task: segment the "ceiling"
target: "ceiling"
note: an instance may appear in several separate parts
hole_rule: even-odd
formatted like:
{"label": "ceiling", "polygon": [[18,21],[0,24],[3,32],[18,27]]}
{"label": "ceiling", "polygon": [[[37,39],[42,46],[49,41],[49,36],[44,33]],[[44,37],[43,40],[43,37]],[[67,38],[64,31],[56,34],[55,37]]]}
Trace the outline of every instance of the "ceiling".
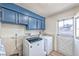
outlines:
{"label": "ceiling", "polygon": [[62,11],[70,9],[79,5],[79,4],[75,3],[16,3],[16,4],[29,10],[42,16],[47,17],[51,15],[53,15],[57,13],[62,12]]}

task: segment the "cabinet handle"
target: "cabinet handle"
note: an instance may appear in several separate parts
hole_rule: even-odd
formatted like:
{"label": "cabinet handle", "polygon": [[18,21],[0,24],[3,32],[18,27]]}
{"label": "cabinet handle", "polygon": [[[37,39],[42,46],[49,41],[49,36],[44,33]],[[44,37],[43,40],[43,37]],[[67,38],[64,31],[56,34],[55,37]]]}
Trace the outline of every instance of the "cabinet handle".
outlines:
{"label": "cabinet handle", "polygon": [[36,45],[39,46],[39,44]]}
{"label": "cabinet handle", "polygon": [[32,48],[32,46],[29,47]]}

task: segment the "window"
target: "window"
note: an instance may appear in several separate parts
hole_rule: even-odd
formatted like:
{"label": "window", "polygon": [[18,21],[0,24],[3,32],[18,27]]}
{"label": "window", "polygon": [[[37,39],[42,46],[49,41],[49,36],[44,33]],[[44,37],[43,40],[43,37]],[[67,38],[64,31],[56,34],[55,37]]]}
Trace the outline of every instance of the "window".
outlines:
{"label": "window", "polygon": [[79,18],[77,18],[76,21],[76,36],[78,39],[79,35]]}
{"label": "window", "polygon": [[62,34],[69,35],[73,35],[73,19],[66,19],[68,20],[64,20],[58,21],[58,34]]}

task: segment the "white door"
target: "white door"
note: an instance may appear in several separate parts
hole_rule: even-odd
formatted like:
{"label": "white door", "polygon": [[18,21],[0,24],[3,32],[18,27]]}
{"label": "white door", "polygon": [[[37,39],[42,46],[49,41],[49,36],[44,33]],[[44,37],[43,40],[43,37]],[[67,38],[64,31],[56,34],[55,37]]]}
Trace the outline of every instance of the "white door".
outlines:
{"label": "white door", "polygon": [[75,51],[75,54],[73,55],[78,56],[79,56],[79,17],[78,15],[75,19],[75,27],[76,25],[75,30],[75,39],[74,46],[75,50],[74,48]]}
{"label": "white door", "polygon": [[57,39],[57,43],[58,47],[57,45],[58,51],[59,52],[65,55],[69,56],[70,54],[70,56],[73,55],[74,51],[74,47],[73,49],[74,43],[74,28],[73,30],[74,25],[73,20],[75,19],[72,18],[68,18],[70,19],[66,19],[64,20],[58,21],[58,26]]}
{"label": "white door", "polygon": [[75,46],[74,44],[75,48],[75,54],[73,55],[78,56],[79,56],[79,39],[75,39]]}

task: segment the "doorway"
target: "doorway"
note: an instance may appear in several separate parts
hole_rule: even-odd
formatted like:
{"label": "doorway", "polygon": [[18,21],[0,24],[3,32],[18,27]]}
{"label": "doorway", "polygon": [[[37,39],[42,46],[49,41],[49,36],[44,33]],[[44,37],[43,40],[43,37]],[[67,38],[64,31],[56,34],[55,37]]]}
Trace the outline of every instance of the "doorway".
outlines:
{"label": "doorway", "polygon": [[57,51],[62,53],[63,54],[67,56],[73,56],[74,54],[74,17],[69,18],[60,20],[57,21],[58,26],[56,27],[58,27],[57,30],[58,28],[57,33]]}

